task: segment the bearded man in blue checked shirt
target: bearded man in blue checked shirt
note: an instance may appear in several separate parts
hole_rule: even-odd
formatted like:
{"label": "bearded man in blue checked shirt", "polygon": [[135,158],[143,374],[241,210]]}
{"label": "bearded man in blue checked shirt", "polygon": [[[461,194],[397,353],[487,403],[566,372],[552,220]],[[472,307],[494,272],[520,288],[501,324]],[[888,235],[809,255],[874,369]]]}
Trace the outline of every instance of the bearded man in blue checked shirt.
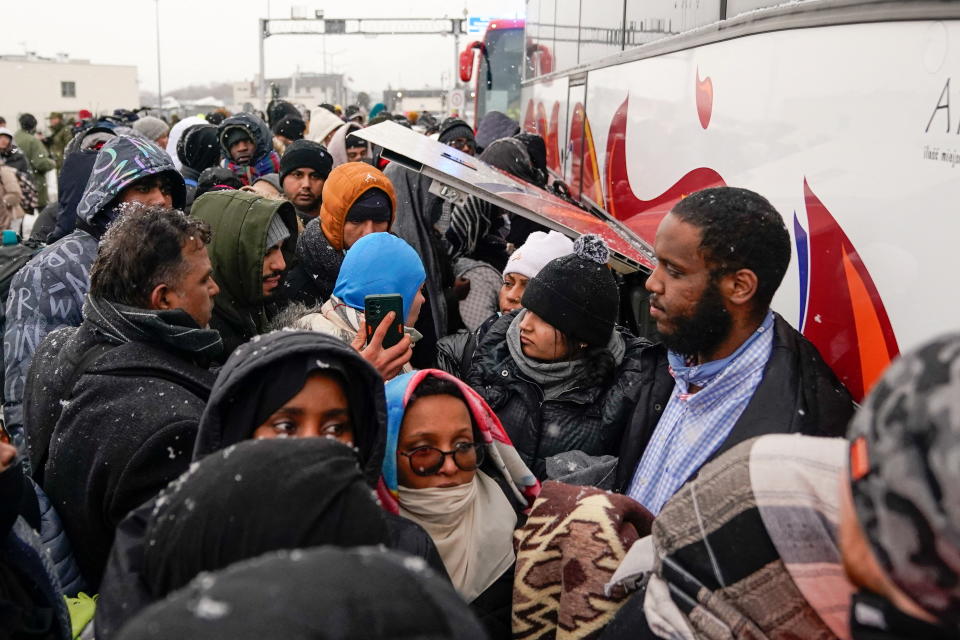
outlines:
{"label": "bearded man in blue checked shirt", "polygon": [[659,225],[655,242],[658,264],[646,282],[650,295],[650,309],[662,342],[645,352],[651,372],[622,443],[616,487],[657,514],[667,500],[707,462],[740,442],[766,433],[798,433],[823,436],[843,436],[855,406],[848,392],[822,359],[816,348],[768,307],[791,261],[791,242],[781,216],[765,198],[749,190],[725,187],[702,190],[680,201]]}

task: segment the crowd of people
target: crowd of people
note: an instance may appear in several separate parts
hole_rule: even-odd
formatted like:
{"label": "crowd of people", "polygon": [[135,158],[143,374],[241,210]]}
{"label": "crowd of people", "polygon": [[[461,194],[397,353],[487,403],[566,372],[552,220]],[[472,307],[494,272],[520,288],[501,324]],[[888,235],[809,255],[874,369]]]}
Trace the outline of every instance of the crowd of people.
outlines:
{"label": "crowd of people", "polygon": [[[953,638],[960,630],[960,469],[960,334],[941,337],[896,360],[860,407],[811,343],[770,307],[791,260],[791,241],[781,216],[766,198],[745,188],[721,187],[688,194],[663,218],[655,238],[656,266],[644,281],[655,334],[635,336],[609,249],[599,236],[566,237],[475,197],[451,204],[430,191],[428,178],[388,160],[357,131],[390,120],[544,190],[565,192],[547,172],[543,140],[500,113],[487,114],[476,131],[461,119],[321,105],[309,112],[277,100],[264,113],[211,113],[174,122],[126,111],[69,123],[52,113],[50,135],[41,141],[34,116],[22,114],[16,135],[0,125],[0,227],[16,230],[25,212],[38,211],[24,263],[11,275],[4,316],[3,436],[0,440],[0,638],[234,638],[671,638]],[[399,307],[373,319],[370,296],[396,296]],[[57,170],[58,201],[46,203],[45,174]]]}

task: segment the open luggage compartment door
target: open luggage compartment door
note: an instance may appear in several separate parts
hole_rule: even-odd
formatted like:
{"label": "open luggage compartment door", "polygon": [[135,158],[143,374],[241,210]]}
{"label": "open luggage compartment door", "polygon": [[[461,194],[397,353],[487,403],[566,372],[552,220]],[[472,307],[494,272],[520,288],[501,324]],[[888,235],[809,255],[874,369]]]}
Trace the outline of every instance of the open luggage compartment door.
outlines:
{"label": "open luggage compartment door", "polygon": [[387,121],[358,131],[353,134],[383,148],[383,157],[433,179],[430,191],[446,200],[456,202],[473,195],[504,209],[562,233],[573,239],[588,233],[597,234],[605,240],[612,252],[612,266],[622,273],[628,274],[637,271],[649,272],[654,268],[655,260],[652,248],[618,221],[601,213],[593,214],[487,164],[481,160],[392,122]]}

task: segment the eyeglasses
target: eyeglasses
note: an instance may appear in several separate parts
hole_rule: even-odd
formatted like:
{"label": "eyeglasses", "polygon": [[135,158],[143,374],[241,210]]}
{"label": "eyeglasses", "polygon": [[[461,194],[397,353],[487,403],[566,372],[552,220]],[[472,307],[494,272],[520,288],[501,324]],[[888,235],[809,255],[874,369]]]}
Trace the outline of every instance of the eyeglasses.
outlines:
{"label": "eyeglasses", "polygon": [[412,470],[416,475],[423,476],[435,475],[443,466],[448,455],[452,455],[456,467],[463,471],[474,471],[482,464],[484,457],[484,450],[481,442],[464,442],[456,444],[452,451],[445,451],[429,446],[418,447],[408,452],[400,452],[400,454],[408,458]]}

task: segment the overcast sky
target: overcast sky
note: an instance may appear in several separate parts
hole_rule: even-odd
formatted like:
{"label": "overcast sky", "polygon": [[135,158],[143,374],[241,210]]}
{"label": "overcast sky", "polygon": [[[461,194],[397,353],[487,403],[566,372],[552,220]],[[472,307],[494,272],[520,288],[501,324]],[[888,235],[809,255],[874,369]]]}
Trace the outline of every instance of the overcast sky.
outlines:
{"label": "overcast sky", "polygon": [[[461,16],[465,8],[471,15],[507,18],[523,16],[524,0],[364,0],[360,2],[331,2],[300,0],[159,0],[162,78],[164,91],[193,84],[254,79],[259,64],[257,18],[290,18],[291,7],[304,7],[312,16],[315,9],[324,9],[326,18],[383,17],[395,18]],[[5,36],[0,44],[0,54],[20,54],[28,50],[47,57],[62,52],[97,63],[137,65],[141,90],[157,92],[155,0],[98,0],[86,3],[69,0],[33,0],[26,2],[3,1],[0,10]],[[352,78],[355,89],[379,91],[391,83],[394,88],[441,87],[441,74],[450,74],[454,61],[454,42],[450,36],[331,36],[326,44],[328,71],[339,71]],[[320,36],[281,36],[266,40],[266,76],[274,77],[290,75],[298,67],[303,71],[323,71],[323,44]],[[461,49],[467,41],[461,37]]]}

